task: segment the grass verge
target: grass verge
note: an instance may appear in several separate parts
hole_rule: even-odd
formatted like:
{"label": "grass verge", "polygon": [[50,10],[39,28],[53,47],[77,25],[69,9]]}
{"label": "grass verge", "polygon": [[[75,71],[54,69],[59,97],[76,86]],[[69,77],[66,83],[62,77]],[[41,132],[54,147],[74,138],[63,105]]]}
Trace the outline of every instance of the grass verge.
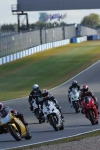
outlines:
{"label": "grass verge", "polygon": [[56,140],[48,142],[40,143],[41,144],[36,144],[28,146],[16,148],[10,149],[13,150],[30,150],[34,149],[35,150],[35,149],[40,147],[43,146],[48,146],[52,145],[61,144],[74,141],[79,141],[83,139],[92,137],[95,136],[93,137],[98,136],[100,136],[100,130],[96,130],[98,131],[95,131],[83,134],[72,137],[60,139],[61,140]]}

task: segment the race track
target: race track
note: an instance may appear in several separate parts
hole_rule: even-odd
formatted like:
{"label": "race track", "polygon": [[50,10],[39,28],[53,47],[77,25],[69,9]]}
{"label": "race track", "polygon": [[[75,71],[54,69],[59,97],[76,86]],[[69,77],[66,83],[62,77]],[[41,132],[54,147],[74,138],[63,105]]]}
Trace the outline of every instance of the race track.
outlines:
{"label": "race track", "polygon": [[25,145],[37,143],[39,142],[51,140],[59,138],[66,137],[81,133],[91,131],[95,129],[99,129],[100,127],[100,123],[97,125],[91,125],[90,121],[86,119],[84,115],[80,113],[76,114],[74,109],[70,107],[70,105],[67,99],[67,92],[68,88],[71,84],[74,79],[78,81],[79,85],[82,86],[83,84],[87,84],[97,97],[99,102],[100,96],[100,61],[99,61],[89,68],[79,74],[73,78],[61,85],[55,88],[50,90],[50,93],[53,94],[58,101],[60,106],[61,106],[65,121],[65,129],[60,131],[54,131],[54,130],[48,123],[38,124],[38,122],[33,113],[29,110],[28,97],[23,98],[14,100],[12,101],[7,101],[3,103],[23,113],[26,119],[29,124],[29,127],[32,134],[32,139],[30,140],[21,139],[23,140],[18,142],[9,134],[6,134],[0,135],[0,150],[3,149],[3,150],[6,149],[14,147],[17,147]]}

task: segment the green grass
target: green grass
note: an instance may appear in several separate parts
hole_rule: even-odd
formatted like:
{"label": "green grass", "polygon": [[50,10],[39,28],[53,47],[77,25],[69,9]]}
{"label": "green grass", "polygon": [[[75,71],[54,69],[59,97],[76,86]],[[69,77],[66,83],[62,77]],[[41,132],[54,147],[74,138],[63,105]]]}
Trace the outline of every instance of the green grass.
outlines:
{"label": "green grass", "polygon": [[93,137],[100,136],[100,130],[96,130],[98,131],[95,131],[83,134],[74,136],[73,137],[65,138],[59,140],[49,141],[51,142],[46,142],[38,144],[31,145],[29,146],[25,146],[21,148],[22,147],[18,148],[14,148],[10,150],[34,150],[32,149],[37,148],[43,146],[48,146],[57,144],[61,144],[74,141],[79,141],[83,139]]}
{"label": "green grass", "polygon": [[0,66],[0,101],[5,100],[12,99],[20,97],[28,96],[32,88],[32,85],[36,83],[40,85],[40,89],[45,88],[49,89],[58,85],[64,82],[78,73],[92,64],[100,59],[100,41],[92,41],[88,42],[84,42],[79,44],[70,44],[60,47],[51,49],[46,51],[46,50],[18,60]]}

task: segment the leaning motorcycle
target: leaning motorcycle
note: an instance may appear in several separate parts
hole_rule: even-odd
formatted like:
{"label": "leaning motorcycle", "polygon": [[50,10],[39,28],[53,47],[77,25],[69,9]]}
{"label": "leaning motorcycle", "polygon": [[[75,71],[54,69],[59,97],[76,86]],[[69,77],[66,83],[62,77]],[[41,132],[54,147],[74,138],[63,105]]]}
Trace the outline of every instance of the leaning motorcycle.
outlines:
{"label": "leaning motorcycle", "polygon": [[89,119],[92,125],[98,124],[98,111],[94,102],[93,98],[88,96],[84,97],[84,98],[82,102],[82,110],[85,115],[87,119]]}
{"label": "leaning motorcycle", "polygon": [[[41,105],[39,105],[41,104],[37,105],[36,100],[33,100],[32,102],[33,110],[34,114],[38,114],[36,116],[39,122],[40,123],[44,123],[45,121],[45,119],[43,113],[41,109]],[[38,98],[39,102],[40,101],[42,100]]]}
{"label": "leaning motorcycle", "polygon": [[29,128],[24,126],[24,125],[19,118],[16,118],[15,115],[14,117],[10,111],[5,111],[5,113],[1,116],[0,117],[0,126],[4,127],[2,128],[5,129],[6,133],[10,133],[13,137],[15,140],[20,141],[21,141],[22,138],[25,138],[27,140],[31,139],[32,136],[29,130]]}
{"label": "leaning motorcycle", "polygon": [[42,109],[46,122],[50,122],[48,123],[53,127],[55,131],[62,130],[64,129],[64,125],[61,115],[60,111],[58,110],[53,102],[49,100],[45,100],[47,101],[44,101],[42,106],[43,108]]}
{"label": "leaning motorcycle", "polygon": [[78,92],[76,88],[73,88],[71,92],[70,93],[70,99],[71,105],[75,110],[76,113],[81,112],[79,110],[80,106],[79,95],[79,90]]}

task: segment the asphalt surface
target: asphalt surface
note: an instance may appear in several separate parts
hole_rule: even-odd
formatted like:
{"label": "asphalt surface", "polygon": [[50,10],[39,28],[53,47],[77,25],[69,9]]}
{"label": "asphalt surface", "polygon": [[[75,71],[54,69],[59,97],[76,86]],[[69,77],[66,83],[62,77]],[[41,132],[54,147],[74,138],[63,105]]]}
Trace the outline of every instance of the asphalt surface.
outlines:
{"label": "asphalt surface", "polygon": [[34,115],[29,109],[28,97],[18,99],[11,101],[7,101],[3,103],[23,113],[25,117],[27,122],[29,123],[29,127],[32,134],[32,138],[33,139],[29,140],[22,139],[22,141],[17,141],[9,134],[4,134],[0,135],[0,150],[2,149],[4,150],[5,149],[22,146],[36,143],[51,140],[66,137],[73,136],[73,135],[82,133],[94,130],[95,129],[99,129],[100,127],[100,123],[97,125],[91,125],[91,123],[90,121],[86,119],[84,115],[80,113],[76,114],[74,109],[70,107],[70,105],[67,98],[67,94],[68,88],[72,83],[72,82],[74,79],[78,81],[79,85],[82,86],[83,84],[87,84],[89,87],[94,93],[98,100],[99,102],[100,96],[100,61],[90,67],[74,77],[67,81],[61,85],[55,88],[50,90],[50,93],[53,94],[58,101],[60,106],[61,106],[63,115],[65,120],[64,125],[65,126],[64,130],[58,131],[54,131],[54,129],[49,124],[49,123],[38,124],[38,121]]}

